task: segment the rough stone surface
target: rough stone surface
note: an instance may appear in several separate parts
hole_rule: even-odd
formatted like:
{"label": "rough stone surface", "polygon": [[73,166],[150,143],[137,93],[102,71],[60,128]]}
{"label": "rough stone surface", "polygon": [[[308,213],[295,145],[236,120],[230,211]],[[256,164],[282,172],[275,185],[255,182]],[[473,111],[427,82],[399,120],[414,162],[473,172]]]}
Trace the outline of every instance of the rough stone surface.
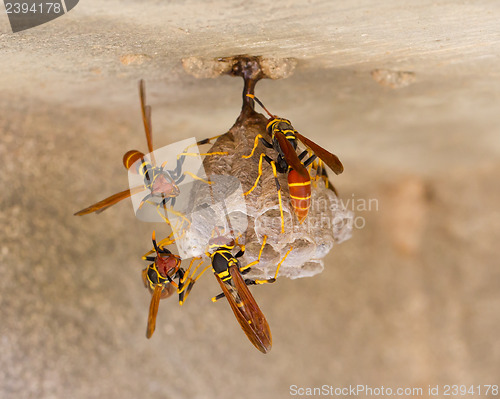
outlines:
{"label": "rough stone surface", "polygon": [[[215,78],[225,74],[229,74],[234,64],[241,58],[240,54],[233,57],[205,58],[203,57],[189,57],[182,59],[182,64],[185,71],[189,74],[197,78]],[[293,58],[283,58],[261,57],[257,57],[263,74],[265,78],[274,79],[282,79],[291,76],[297,64],[297,60]]]}

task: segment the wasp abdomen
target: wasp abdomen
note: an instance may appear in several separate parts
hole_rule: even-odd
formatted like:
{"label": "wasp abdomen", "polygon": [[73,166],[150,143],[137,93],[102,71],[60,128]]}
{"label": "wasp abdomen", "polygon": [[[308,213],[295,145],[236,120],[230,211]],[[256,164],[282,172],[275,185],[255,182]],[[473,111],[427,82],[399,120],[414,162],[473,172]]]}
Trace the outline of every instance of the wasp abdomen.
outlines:
{"label": "wasp abdomen", "polygon": [[[138,160],[143,158],[144,154],[141,152],[137,150],[131,150],[124,154],[123,159],[123,163],[125,167],[127,170]],[[132,172],[136,172],[138,171],[134,171]]]}

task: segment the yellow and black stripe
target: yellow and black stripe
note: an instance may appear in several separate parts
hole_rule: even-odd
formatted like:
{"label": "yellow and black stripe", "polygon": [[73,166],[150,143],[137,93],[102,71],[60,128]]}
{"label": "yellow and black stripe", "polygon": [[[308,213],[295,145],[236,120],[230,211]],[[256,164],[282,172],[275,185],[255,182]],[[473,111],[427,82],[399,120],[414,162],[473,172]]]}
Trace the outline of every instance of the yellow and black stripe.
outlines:
{"label": "yellow and black stripe", "polygon": [[209,250],[215,250],[211,253],[212,263],[212,268],[214,273],[224,282],[228,282],[232,278],[229,272],[229,267],[233,265],[238,265],[239,262],[231,252],[235,245],[223,245],[213,244],[209,246]]}
{"label": "yellow and black stripe", "polygon": [[[141,152],[137,150],[131,150],[124,154],[123,159],[123,163],[126,169],[129,170],[134,163],[138,160],[144,158],[144,154]],[[132,171],[135,173],[138,171],[134,170]]]}
{"label": "yellow and black stripe", "polygon": [[311,180],[304,177],[294,170],[290,169],[288,176],[288,183],[290,196],[291,200],[291,204],[301,224],[304,221],[308,213],[310,207],[311,201]]}

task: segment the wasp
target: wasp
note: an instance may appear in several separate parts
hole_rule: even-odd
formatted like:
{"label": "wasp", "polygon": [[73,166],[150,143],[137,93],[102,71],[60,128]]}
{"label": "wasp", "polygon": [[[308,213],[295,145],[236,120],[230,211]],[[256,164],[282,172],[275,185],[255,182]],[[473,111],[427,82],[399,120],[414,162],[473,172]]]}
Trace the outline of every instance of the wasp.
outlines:
{"label": "wasp", "polygon": [[[259,99],[250,93],[246,95],[255,100],[266,112],[270,116],[266,129],[271,138],[271,143],[260,134],[256,136],[253,149],[249,155],[242,158],[252,158],[260,140],[265,147],[272,148],[279,154],[275,161],[263,152],[260,156],[258,171],[258,176],[253,186],[244,195],[250,194],[256,187],[262,174],[263,159],[271,165],[277,188],[281,219],[281,228],[284,233],[284,223],[280,185],[276,173],[287,173],[289,191],[291,200],[291,205],[300,223],[304,221],[309,211],[311,200],[311,179],[307,168],[318,158],[337,174],[341,174],[344,168],[338,157],[302,135],[295,130],[289,120],[277,116],[270,113]],[[301,153],[297,154],[298,140],[308,148]],[[308,159],[304,158],[309,155]]]}
{"label": "wasp", "polygon": [[[128,170],[134,166],[132,172],[140,174],[144,179],[144,184],[139,186],[122,191],[92,205],[75,213],[75,215],[81,216],[95,212],[99,213],[127,198],[143,191],[150,191],[141,201],[139,208],[152,199],[158,200],[157,209],[161,207],[165,208],[168,202],[173,207],[175,203],[175,198],[179,195],[180,191],[178,186],[184,179],[186,175],[190,175],[192,178],[209,183],[209,182],[188,171],[183,172],[182,169],[185,157],[189,155],[227,155],[227,152],[222,152],[199,154],[184,152],[177,157],[177,163],[175,168],[171,170],[165,169],[166,161],[158,167],[154,158],[151,117],[151,107],[146,105],[145,82],[141,79],[139,83],[139,90],[142,118],[144,126],[148,150],[151,156],[151,162],[145,160],[145,154],[137,150],[131,150],[125,153],[123,157],[123,165]],[[198,142],[199,145],[209,143],[220,136],[208,138]],[[168,221],[160,214],[165,220],[168,224]]]}
{"label": "wasp", "polygon": [[250,341],[257,349],[263,353],[267,353],[271,350],[272,344],[272,338],[270,329],[267,321],[243,279],[242,273],[249,271],[254,262],[242,268],[238,258],[243,256],[245,250],[244,246],[240,246],[240,251],[233,256],[233,251],[236,245],[234,239],[228,240],[226,237],[220,236],[209,240],[209,252],[206,253],[212,260],[212,269],[223,293],[212,299],[214,302],[224,296],[225,296],[239,324]]}
{"label": "wasp", "polygon": [[[154,248],[143,256],[143,260],[153,262],[143,270],[142,274],[143,282],[152,295],[149,310],[146,335],[147,338],[151,338],[155,329],[160,300],[167,298],[177,292],[179,304],[182,305],[187,298],[194,284],[209,267],[205,267],[197,276],[196,273],[203,262],[199,263],[191,273],[191,269],[195,261],[201,258],[193,258],[187,270],[180,267],[181,263],[181,258],[173,253],[162,245],[157,244],[154,231],[153,230],[152,240]],[[154,252],[156,256],[151,256]],[[179,282],[174,282],[176,278]],[[173,241],[167,242],[172,243]]]}

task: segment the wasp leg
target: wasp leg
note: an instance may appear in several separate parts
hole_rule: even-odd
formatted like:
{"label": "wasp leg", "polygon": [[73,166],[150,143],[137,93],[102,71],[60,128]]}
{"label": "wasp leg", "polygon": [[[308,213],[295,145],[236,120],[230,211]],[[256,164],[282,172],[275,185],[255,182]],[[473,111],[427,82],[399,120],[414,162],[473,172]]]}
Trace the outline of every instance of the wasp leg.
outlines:
{"label": "wasp leg", "polygon": [[260,155],[258,169],[258,174],[257,179],[256,179],[252,188],[243,194],[245,196],[249,195],[256,187],[262,175],[262,162],[264,157],[268,157],[267,156],[264,152]]}
{"label": "wasp leg", "polygon": [[[193,258],[181,282],[184,287],[180,288],[179,294],[183,293],[183,300],[178,302],[181,306],[185,300],[186,300],[194,284],[205,272],[210,266],[210,264],[208,265],[197,275],[196,274],[199,268],[204,262],[203,259],[190,274],[190,270],[195,261],[201,258]],[[188,275],[191,274],[191,276]]]}
{"label": "wasp leg", "polygon": [[256,180],[253,185],[251,189],[242,195],[246,196],[251,193],[256,187],[261,177],[263,172],[262,165],[264,159],[271,165],[276,184],[278,195],[279,204],[281,221],[281,232],[284,233],[284,218],[283,213],[281,193],[281,189],[279,181],[277,175],[277,171],[275,162],[268,156],[264,153],[262,153],[259,158],[258,175]]}
{"label": "wasp leg", "polygon": [[185,152],[190,148],[191,148],[195,146],[211,143],[211,141],[217,139],[224,135],[218,135],[213,137],[204,139],[197,142],[188,146],[184,149],[184,152],[178,155],[178,159],[182,157],[183,158],[186,156],[202,156],[221,155],[228,155],[228,152],[222,152],[200,153],[195,153]]}
{"label": "wasp leg", "polygon": [[213,301],[211,302],[215,302],[219,300],[220,300],[220,299],[225,297],[224,293],[221,293],[217,295],[211,299]]}
{"label": "wasp leg", "polygon": [[293,249],[292,245],[280,262],[278,263],[275,274],[273,278],[260,280],[258,279],[253,280],[249,279],[246,279],[245,282],[248,285],[257,285],[276,282],[278,274],[279,274],[279,270],[282,264],[286,259],[290,253]]}
{"label": "wasp leg", "polygon": [[334,192],[334,193],[338,198],[338,192],[330,181],[325,167],[324,168],[324,163],[319,158],[318,161],[318,167],[316,173],[315,180],[323,179],[325,184],[325,187],[330,190]]}
{"label": "wasp leg", "polygon": [[151,254],[156,253],[156,251],[154,247],[153,249],[149,251],[145,254],[142,256],[142,260],[155,261],[156,259],[156,257],[150,257]]}
{"label": "wasp leg", "polygon": [[283,210],[282,205],[281,190],[277,174],[275,162],[271,160],[270,163],[268,158],[264,158],[271,164],[277,188],[278,197],[281,221],[281,232],[283,233],[285,232],[284,225],[284,221]]}
{"label": "wasp leg", "polygon": [[206,180],[192,173],[192,172],[187,171],[183,173],[183,176],[190,175],[193,179],[201,181],[207,184],[212,184],[213,182]]}
{"label": "wasp leg", "polygon": [[145,203],[148,203],[148,200],[152,197],[152,193],[150,193],[146,195],[141,201],[141,203],[140,203],[138,208],[136,209],[140,210]]}
{"label": "wasp leg", "polygon": [[[191,176],[193,179],[202,181],[208,184],[212,183],[208,181],[202,178],[201,178],[189,171],[182,172],[182,168],[185,157],[183,156],[182,158],[178,158],[177,162],[177,166],[175,170],[168,171],[169,173],[175,181],[176,185],[180,184],[184,179],[185,179],[186,175]],[[209,154],[198,154],[201,155],[214,155],[219,153],[211,153]],[[180,154],[183,155],[190,155],[188,154]]]}
{"label": "wasp leg", "polygon": [[[177,156],[177,165],[175,169],[169,172],[176,181],[176,184],[179,184],[184,178],[186,174],[194,178],[195,179],[203,181],[209,184],[209,182],[199,177],[188,171],[181,174],[184,161],[186,156],[192,156],[199,157],[203,156],[224,155],[228,155],[228,152],[220,152],[198,153],[186,152],[189,148],[195,145],[199,145],[208,143],[212,140],[222,136],[221,135],[206,139],[200,141],[195,144],[188,146],[182,153]],[[180,180],[176,180],[180,178]]]}
{"label": "wasp leg", "polygon": [[158,207],[163,207],[166,211],[166,208],[165,208],[168,202],[175,203],[175,197],[164,197],[162,194],[162,201],[158,203]]}
{"label": "wasp leg", "polygon": [[310,155],[312,156],[304,162],[303,163],[305,167],[308,167],[310,164],[316,160],[317,156],[313,154],[314,155]]}
{"label": "wasp leg", "polygon": [[205,271],[209,269],[211,265],[207,265],[194,279],[190,279],[189,283],[185,286],[187,287],[186,290],[185,298],[187,298],[191,290],[195,283],[198,279],[200,277],[205,273]]}
{"label": "wasp leg", "polygon": [[[200,262],[195,268],[191,274],[191,276],[189,279],[190,283],[188,283],[192,286],[205,272],[209,269],[211,265],[209,264],[202,269],[202,271],[197,274],[196,274],[199,268],[204,262],[204,261],[202,258]],[[200,259],[201,258],[194,258],[196,259]]]}
{"label": "wasp leg", "polygon": [[[169,197],[164,199],[157,205],[157,212],[160,216],[171,228],[173,232],[167,237],[169,240],[172,235],[176,235],[178,236],[169,242],[172,243],[181,238],[185,235],[186,231],[190,227],[191,223],[183,213],[174,210],[172,206],[167,210],[171,213],[179,217],[182,221],[180,226],[182,227],[186,221],[187,226],[183,230],[182,234],[179,235],[177,232],[177,227],[172,225],[169,219],[165,216],[167,213],[166,203],[167,205],[168,200],[171,200],[171,205],[175,203],[175,198]],[[160,210],[160,207],[163,207],[163,214]]]}
{"label": "wasp leg", "polygon": [[[164,247],[169,245],[175,242],[175,239],[172,239],[173,233],[172,231],[166,238],[165,238],[158,242],[157,246],[160,247]],[[154,257],[148,256],[154,253],[156,253],[156,249],[154,248],[142,256],[142,260],[146,260],[154,262],[156,260],[156,256]]]}
{"label": "wasp leg", "polygon": [[190,272],[191,272],[191,268],[197,258],[192,258],[189,266],[186,270],[184,275],[182,277],[180,281],[183,284],[183,286],[188,277]]}
{"label": "wasp leg", "polygon": [[254,145],[250,154],[246,156],[242,156],[243,159],[247,159],[252,157],[258,145],[259,139],[263,138],[264,137],[260,134],[259,134],[255,137],[254,144]]}
{"label": "wasp leg", "polygon": [[298,155],[299,160],[301,160],[301,162],[303,158],[308,154],[308,150],[305,150]]}
{"label": "wasp leg", "polygon": [[257,260],[254,261],[240,268],[240,272],[248,272],[252,266],[253,266],[259,263],[262,255],[262,253],[267,241],[267,235],[264,235],[263,237],[263,241],[261,246]]}
{"label": "wasp leg", "polygon": [[188,149],[197,145],[202,145],[211,143],[211,141],[217,139],[225,134],[221,134],[223,135],[218,135],[210,138],[206,138],[199,141],[194,144],[188,145],[190,146],[186,147],[184,151],[187,151]]}
{"label": "wasp leg", "polygon": [[178,281],[177,292],[179,296],[179,304],[182,305],[184,301],[184,278],[186,274],[186,272],[181,268],[177,271]]}
{"label": "wasp leg", "polygon": [[183,158],[178,158],[177,161],[176,168],[172,170],[168,171],[168,172],[173,179],[176,180],[178,179],[181,174],[182,170],[183,162],[184,164],[185,157],[181,157]]}
{"label": "wasp leg", "polygon": [[[317,186],[317,182],[321,179],[323,179],[325,183],[326,188],[328,188],[328,180],[327,176],[326,179],[324,175],[326,172],[324,169],[321,159],[317,158],[312,164],[312,169],[316,170],[315,171],[315,174],[313,178],[311,175],[311,180],[315,186],[316,188]],[[312,175],[312,173],[309,174]]]}
{"label": "wasp leg", "polygon": [[[196,144],[198,145],[202,145],[207,144],[212,142],[210,141],[217,139],[224,135],[218,135],[213,137],[204,139],[197,142]],[[189,148],[194,145],[192,145],[187,148]]]}
{"label": "wasp leg", "polygon": [[185,152],[178,155],[178,159],[180,159],[180,157],[191,156],[205,156],[222,155],[228,155],[228,152],[220,152],[202,153],[191,153]]}
{"label": "wasp leg", "polygon": [[[228,152],[221,152],[201,153],[197,153],[187,152],[189,148],[193,147],[197,145],[201,145],[209,143],[213,140],[218,138],[223,135],[218,135],[220,136],[215,136],[210,138],[204,139],[200,141],[195,144],[190,145],[183,150],[185,151],[177,156],[177,164],[174,170],[169,171],[169,172],[175,181],[181,176],[182,168],[186,156],[200,156],[223,155],[228,155]],[[178,183],[180,182],[175,182]]]}
{"label": "wasp leg", "polygon": [[175,182],[176,184],[177,185],[178,185],[185,179],[186,175],[187,174],[182,174],[178,179],[177,178]]}
{"label": "wasp leg", "polygon": [[[180,225],[178,225],[176,221],[175,227],[174,226],[170,224],[172,231],[172,235],[177,236],[172,240],[175,241],[183,238],[187,231],[190,227],[191,223],[182,213],[174,211],[175,210],[170,209],[170,212],[175,214],[181,217]],[[186,225],[184,228],[184,223],[186,223]],[[181,231],[180,235],[179,231]]]}
{"label": "wasp leg", "polygon": [[179,287],[178,285],[167,273],[166,277],[170,284],[172,284],[177,290]]}
{"label": "wasp leg", "polygon": [[[161,202],[157,204],[156,209],[156,210],[159,215],[166,223],[172,227],[172,226],[169,219],[165,216],[167,214],[167,210],[166,206],[168,201],[170,201],[172,197],[164,197]],[[160,210],[160,208],[163,208],[163,214]]]}
{"label": "wasp leg", "polygon": [[[173,240],[172,238],[174,234],[172,231],[167,237],[161,240],[158,244],[159,247],[162,247],[167,246],[175,242],[176,241],[175,237]],[[153,250],[149,252],[151,253],[155,252],[153,248]]]}
{"label": "wasp leg", "polygon": [[[241,250],[240,248],[240,251],[233,257],[238,258],[244,255],[245,249],[244,245]],[[241,272],[241,269],[240,270]]]}

